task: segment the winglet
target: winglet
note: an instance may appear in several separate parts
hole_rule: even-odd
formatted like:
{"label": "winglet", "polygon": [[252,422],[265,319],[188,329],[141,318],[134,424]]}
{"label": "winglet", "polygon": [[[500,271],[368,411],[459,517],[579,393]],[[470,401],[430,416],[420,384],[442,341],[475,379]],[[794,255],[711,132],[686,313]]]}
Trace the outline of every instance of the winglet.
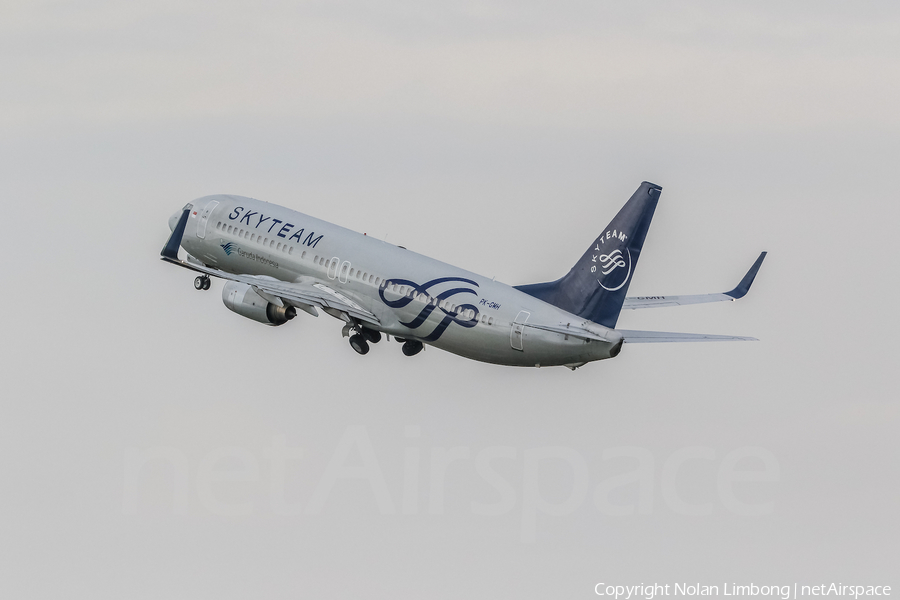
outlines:
{"label": "winglet", "polygon": [[747,293],[756,276],[767,253],[766,251],[763,251],[737,286],[732,290],[724,293],[732,298],[737,299],[744,297]]}
{"label": "winglet", "polygon": [[190,214],[191,208],[186,208],[183,212],[178,222],[171,235],[160,254],[162,258],[177,261],[178,257],[177,255],[188,219]]}

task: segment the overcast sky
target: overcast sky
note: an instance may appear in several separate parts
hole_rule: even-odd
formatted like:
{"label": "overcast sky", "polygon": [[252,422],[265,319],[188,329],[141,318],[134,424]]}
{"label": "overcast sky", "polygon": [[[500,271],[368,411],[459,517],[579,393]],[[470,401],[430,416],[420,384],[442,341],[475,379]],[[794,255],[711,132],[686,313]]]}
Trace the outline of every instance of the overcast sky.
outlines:
{"label": "overcast sky", "polygon": [[[900,452],[897,389],[897,167],[900,156],[900,10],[895,2],[553,2],[387,2],[6,2],[0,8],[0,188],[4,197],[3,394],[0,419],[0,596],[12,598],[593,598],[596,584],[680,583],[780,585],[834,583],[900,586]],[[198,294],[190,273],[158,261],[170,215],[198,196],[229,192],[275,202],[512,284],[553,280],[566,272],[644,179],[664,186],[631,295],[720,292],[734,286],[762,249],[770,253],[749,295],[738,303],[623,313],[622,328],[755,335],[756,343],[626,346],[619,357],[578,369],[520,369],[479,364],[433,349],[407,359],[396,343],[381,342],[362,358],[340,336],[341,323],[322,314],[270,329],[226,310],[219,283]]]}

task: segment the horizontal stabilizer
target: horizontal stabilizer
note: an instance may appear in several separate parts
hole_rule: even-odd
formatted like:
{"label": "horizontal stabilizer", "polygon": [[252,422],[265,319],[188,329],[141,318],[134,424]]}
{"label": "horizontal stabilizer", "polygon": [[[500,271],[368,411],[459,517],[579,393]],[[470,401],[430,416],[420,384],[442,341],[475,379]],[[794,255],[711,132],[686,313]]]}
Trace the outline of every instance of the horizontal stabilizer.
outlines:
{"label": "horizontal stabilizer", "polygon": [[617,330],[623,337],[625,343],[654,343],[677,342],[732,341],[758,341],[757,338],[749,337],[684,333],[625,330]]}
{"label": "horizontal stabilizer", "polygon": [[623,309],[637,309],[663,307],[726,301],[733,301],[746,295],[767,253],[762,252],[738,285],[734,289],[727,292],[696,295],[668,296],[652,296],[630,297],[626,298],[623,305]]}

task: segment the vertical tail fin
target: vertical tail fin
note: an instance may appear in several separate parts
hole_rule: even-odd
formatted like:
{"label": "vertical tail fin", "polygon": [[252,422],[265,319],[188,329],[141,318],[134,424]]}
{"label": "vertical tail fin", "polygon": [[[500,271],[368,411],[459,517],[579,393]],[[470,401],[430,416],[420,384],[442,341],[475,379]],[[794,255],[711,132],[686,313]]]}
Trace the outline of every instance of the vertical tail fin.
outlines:
{"label": "vertical tail fin", "polygon": [[566,276],[554,282],[516,286],[517,289],[569,312],[610,328],[615,326],[642,249],[662,188],[649,182],[644,182]]}

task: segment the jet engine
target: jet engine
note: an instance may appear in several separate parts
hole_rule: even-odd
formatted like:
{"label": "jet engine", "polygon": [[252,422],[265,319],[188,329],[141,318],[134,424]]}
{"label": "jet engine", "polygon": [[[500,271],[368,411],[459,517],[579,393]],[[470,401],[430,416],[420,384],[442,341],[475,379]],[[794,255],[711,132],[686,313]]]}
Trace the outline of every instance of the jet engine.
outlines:
{"label": "jet engine", "polygon": [[232,311],[240,315],[265,324],[275,326],[282,325],[296,316],[296,309],[290,305],[278,306],[263,298],[252,289],[250,285],[229,280],[224,286],[222,296],[225,306]]}

